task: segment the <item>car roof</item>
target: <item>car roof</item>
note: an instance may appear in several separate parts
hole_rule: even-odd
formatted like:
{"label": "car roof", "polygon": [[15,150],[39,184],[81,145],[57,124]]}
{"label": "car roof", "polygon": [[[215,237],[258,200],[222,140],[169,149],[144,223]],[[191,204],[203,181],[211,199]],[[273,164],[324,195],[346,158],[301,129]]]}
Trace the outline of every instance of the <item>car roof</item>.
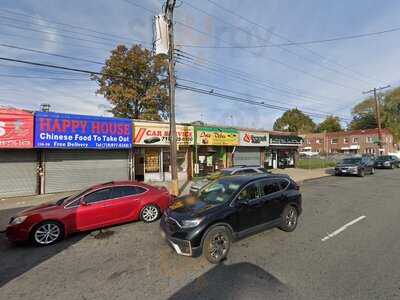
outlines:
{"label": "car roof", "polygon": [[148,185],[141,182],[139,182],[131,180],[121,180],[119,181],[112,181],[100,184],[95,185],[90,188],[92,189],[96,189],[108,187],[128,185],[128,186],[131,185],[139,186],[147,188],[151,188],[152,187]]}
{"label": "car roof", "polygon": [[260,174],[256,175],[251,175],[247,176],[243,175],[233,175],[224,177],[219,180],[229,180],[233,182],[241,185],[246,184],[250,182],[265,178],[266,179],[282,178],[291,179],[289,178],[291,177],[286,174]]}
{"label": "car roof", "polygon": [[239,165],[241,166],[237,166],[221,169],[224,171],[235,171],[241,169],[248,169],[261,168],[261,166],[251,165]]}

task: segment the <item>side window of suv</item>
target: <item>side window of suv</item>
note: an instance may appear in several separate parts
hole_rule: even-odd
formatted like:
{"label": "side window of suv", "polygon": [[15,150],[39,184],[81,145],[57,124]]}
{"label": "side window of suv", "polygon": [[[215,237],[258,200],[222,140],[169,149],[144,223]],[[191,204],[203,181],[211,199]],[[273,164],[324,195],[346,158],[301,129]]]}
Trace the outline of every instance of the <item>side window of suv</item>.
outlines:
{"label": "side window of suv", "polygon": [[280,191],[279,181],[277,180],[264,180],[266,181],[262,181],[260,185],[261,196],[266,196],[274,193]]}
{"label": "side window of suv", "polygon": [[237,198],[238,201],[241,202],[247,202],[254,199],[259,198],[258,189],[257,185],[254,183],[253,183],[244,188],[239,194]]}

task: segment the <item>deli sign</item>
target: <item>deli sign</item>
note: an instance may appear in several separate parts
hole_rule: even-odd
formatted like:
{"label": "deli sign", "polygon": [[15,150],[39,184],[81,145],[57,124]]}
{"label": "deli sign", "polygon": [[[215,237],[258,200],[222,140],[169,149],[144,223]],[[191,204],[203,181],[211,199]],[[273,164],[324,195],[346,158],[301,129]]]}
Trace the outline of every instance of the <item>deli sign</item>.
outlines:
{"label": "deli sign", "polygon": [[[135,122],[134,127],[134,144],[145,145],[170,145],[169,130],[169,124],[145,122]],[[192,126],[180,125],[176,125],[177,139],[177,145],[193,145],[194,139],[194,131]]]}
{"label": "deli sign", "polygon": [[264,147],[269,145],[269,136],[267,132],[262,132],[244,131],[240,131],[240,146],[249,146]]}
{"label": "deli sign", "polygon": [[33,148],[33,129],[34,119],[33,114],[22,110],[12,109],[0,109],[0,148]]}
{"label": "deli sign", "polygon": [[132,144],[132,121],[128,119],[101,117],[44,112],[37,112],[35,115],[35,147],[42,148],[62,148],[66,149],[71,148],[104,149],[118,149],[131,148]]}

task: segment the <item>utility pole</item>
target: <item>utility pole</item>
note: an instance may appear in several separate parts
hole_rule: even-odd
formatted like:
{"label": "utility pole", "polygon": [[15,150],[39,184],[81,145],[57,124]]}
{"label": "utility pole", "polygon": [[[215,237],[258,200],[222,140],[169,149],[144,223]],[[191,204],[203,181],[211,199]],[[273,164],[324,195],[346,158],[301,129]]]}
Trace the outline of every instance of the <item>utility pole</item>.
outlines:
{"label": "utility pole", "polygon": [[382,134],[381,130],[382,128],[381,123],[380,108],[380,104],[377,93],[378,92],[385,89],[390,88],[390,84],[386,86],[377,88],[374,88],[371,90],[363,92],[363,94],[368,94],[372,93],[374,94],[375,106],[375,110],[376,118],[378,125],[378,141],[379,149],[383,148],[382,147]]}
{"label": "utility pole", "polygon": [[178,177],[177,168],[177,136],[176,132],[175,109],[175,89],[176,83],[174,66],[175,68],[174,49],[174,41],[173,14],[175,6],[176,0],[167,0],[165,7],[165,16],[167,21],[168,27],[168,50],[169,64],[168,68],[169,86],[170,108],[170,151],[171,179],[171,194],[175,195],[175,196],[179,195]]}

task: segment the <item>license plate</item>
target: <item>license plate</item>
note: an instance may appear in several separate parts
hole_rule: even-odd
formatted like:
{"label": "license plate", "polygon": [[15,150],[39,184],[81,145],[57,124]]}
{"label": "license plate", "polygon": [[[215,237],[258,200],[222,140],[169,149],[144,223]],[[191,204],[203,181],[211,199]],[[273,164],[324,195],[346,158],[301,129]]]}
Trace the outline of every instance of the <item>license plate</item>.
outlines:
{"label": "license plate", "polygon": [[342,170],[343,173],[346,173],[348,171],[346,170]]}

